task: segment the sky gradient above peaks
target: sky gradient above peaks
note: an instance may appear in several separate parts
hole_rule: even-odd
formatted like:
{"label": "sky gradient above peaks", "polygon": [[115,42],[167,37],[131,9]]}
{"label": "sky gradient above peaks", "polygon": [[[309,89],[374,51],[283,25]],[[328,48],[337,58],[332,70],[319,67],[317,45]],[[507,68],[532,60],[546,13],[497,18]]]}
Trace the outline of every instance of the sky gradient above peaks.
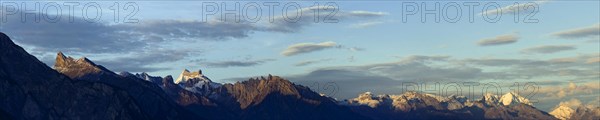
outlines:
{"label": "sky gradient above peaks", "polygon": [[[225,21],[218,12],[211,14],[211,7],[219,6],[221,11],[235,6],[236,2],[182,1],[138,1],[124,2],[106,1],[70,2],[28,1],[2,1],[1,9],[3,13],[0,29],[40,60],[52,67],[58,50],[72,57],[86,57],[114,71],[147,72],[155,76],[178,75],[185,69],[194,70],[200,69],[215,82],[233,82],[270,74],[282,76],[300,84],[323,86],[334,82],[338,91],[317,90],[338,98],[351,98],[365,91],[371,91],[377,94],[396,94],[402,92],[404,83],[432,83],[439,82],[443,85],[450,83],[475,82],[481,83],[480,87],[487,83],[497,83],[503,93],[513,90],[510,86],[517,82],[522,86],[528,82],[534,82],[539,88],[533,98],[539,100],[541,110],[548,110],[561,101],[580,99],[584,104],[600,102],[600,11],[599,1],[511,1],[507,2],[491,1],[482,2],[464,1],[423,1],[321,1],[317,2],[299,1],[272,2],[264,1],[239,1],[240,9],[249,8],[243,14],[249,16],[261,15],[259,20],[244,16],[238,23],[232,15],[225,15]],[[435,15],[419,13],[432,9],[438,3],[440,7],[440,22],[436,22]],[[66,5],[78,5],[73,12],[68,12]],[[37,13],[42,19],[37,23],[35,16],[27,13]],[[268,5],[279,4],[270,13]],[[476,5],[472,14],[466,5]],[[502,14],[501,18],[488,20],[498,13]],[[100,8],[102,11],[85,10],[85,5],[89,9]],[[32,8],[36,3],[40,5],[39,9]],[[45,6],[58,5],[60,9]],[[451,17],[460,15],[460,20]],[[512,8],[520,8],[516,13]],[[51,19],[58,15],[61,19]],[[315,15],[320,17],[315,23]],[[468,20],[471,14],[474,21]],[[256,11],[256,6],[260,6],[260,10]]]}

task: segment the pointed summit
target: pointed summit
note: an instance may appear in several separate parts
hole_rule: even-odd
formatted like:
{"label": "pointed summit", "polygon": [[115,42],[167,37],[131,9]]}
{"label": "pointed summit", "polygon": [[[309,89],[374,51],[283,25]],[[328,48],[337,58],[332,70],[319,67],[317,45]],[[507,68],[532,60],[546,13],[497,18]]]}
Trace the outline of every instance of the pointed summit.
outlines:
{"label": "pointed summit", "polygon": [[83,57],[77,60],[77,62],[78,62],[91,65],[94,66],[98,66],[96,64],[87,58],[85,57]]}
{"label": "pointed summit", "polygon": [[10,38],[5,34],[1,32],[0,33],[0,46],[4,47],[7,46],[16,46]]}
{"label": "pointed summit", "polygon": [[95,74],[103,72],[108,72],[112,73],[113,72],[107,69],[102,66],[96,64],[90,60],[84,57],[81,58],[76,60],[71,57],[65,55],[61,52],[58,52],[57,55],[54,67],[54,69],[61,73],[62,73],[72,78],[75,78],[83,76],[83,75],[92,73]]}
{"label": "pointed summit", "polygon": [[500,97],[499,102],[506,106],[510,105],[519,104],[519,103],[528,105],[532,106],[533,105],[529,100],[524,97],[521,96],[514,92],[508,92]]}
{"label": "pointed summit", "polygon": [[179,76],[175,81],[174,83],[179,85],[185,89],[192,92],[202,94],[207,94],[211,93],[211,89],[220,87],[223,84],[213,82],[207,77],[203,75],[201,70],[199,70],[195,72],[190,72],[189,70],[185,69]]}
{"label": "pointed summit", "polygon": [[65,56],[62,51],[59,51],[57,54],[57,59],[58,57],[65,58]]}
{"label": "pointed summit", "polygon": [[59,51],[57,54],[56,60],[58,63],[58,61],[62,62],[66,61],[67,57],[61,52]]}
{"label": "pointed summit", "polygon": [[68,63],[74,61],[73,58],[65,56],[62,52],[58,52],[57,55],[54,67],[56,69],[60,69],[68,67],[69,64],[72,64],[70,63]]}
{"label": "pointed summit", "polygon": [[550,114],[555,117],[562,120],[567,120],[571,118],[569,117],[571,117],[574,112],[575,114],[575,110],[566,105],[562,104],[559,104],[556,108],[549,113]]}
{"label": "pointed summit", "polygon": [[142,72],[141,75],[144,76],[150,76],[148,73],[144,72]]}
{"label": "pointed summit", "polygon": [[485,93],[481,99],[480,101],[489,105],[494,105],[498,104],[499,100],[499,99],[498,95],[497,95],[490,93]]}
{"label": "pointed summit", "polygon": [[196,72],[191,72],[187,69],[184,69],[182,73],[180,75],[175,81],[176,85],[177,84],[181,82],[185,82],[191,79],[199,79],[211,81],[208,79],[203,75],[201,70],[199,70]]}

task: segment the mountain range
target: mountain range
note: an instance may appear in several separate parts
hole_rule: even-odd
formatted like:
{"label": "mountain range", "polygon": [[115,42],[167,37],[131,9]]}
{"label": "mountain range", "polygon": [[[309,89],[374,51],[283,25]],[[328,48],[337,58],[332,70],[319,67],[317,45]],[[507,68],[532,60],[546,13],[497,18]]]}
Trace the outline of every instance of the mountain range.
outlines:
{"label": "mountain range", "polygon": [[278,76],[269,75],[261,77],[251,78],[245,81],[233,83],[215,83],[200,70],[196,71],[184,70],[176,79],[172,76],[152,76],[147,73],[132,73],[126,72],[116,73],[84,57],[77,59],[67,56],[61,52],[57,54],[55,66],[51,68],[46,65],[17,45],[4,33],[0,33],[0,99],[0,119],[161,119],[262,119],[296,119],[300,120],[311,119],[373,119],[382,120],[405,119],[585,119],[600,119],[600,107],[585,107],[571,108],[567,106],[559,106],[549,113],[539,110],[528,100],[514,92],[510,92],[500,96],[486,93],[481,99],[471,100],[463,96],[450,96],[446,97],[416,92],[408,92],[398,95],[374,95],[369,92],[361,94],[356,98],[341,101],[315,92],[308,87],[296,84]]}

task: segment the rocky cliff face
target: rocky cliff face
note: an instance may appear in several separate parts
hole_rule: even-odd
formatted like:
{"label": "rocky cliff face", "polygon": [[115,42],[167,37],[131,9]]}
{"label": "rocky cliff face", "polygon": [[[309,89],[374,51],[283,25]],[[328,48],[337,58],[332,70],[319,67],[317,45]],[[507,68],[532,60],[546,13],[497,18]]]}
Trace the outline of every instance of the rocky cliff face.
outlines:
{"label": "rocky cliff face", "polygon": [[[204,89],[196,89],[190,90],[188,84],[196,79],[200,76],[186,78],[178,84],[174,82],[173,77],[168,76],[163,78],[160,86],[168,96],[175,100],[178,104],[195,113],[209,119],[345,119],[357,118],[362,119],[368,119],[353,112],[347,107],[337,105],[333,99],[319,95],[308,88],[303,86],[296,85],[280,77],[274,76],[255,78],[239,83],[214,86],[200,86]],[[208,81],[207,85],[213,81]]]}
{"label": "rocky cliff face", "polygon": [[369,119],[351,111],[349,108],[337,105],[333,99],[319,95],[320,94],[314,92],[307,87],[296,85],[284,79],[277,76],[273,76],[269,75],[268,77],[253,78],[247,81],[224,85],[215,91],[220,96],[215,99],[218,103],[237,112],[239,119],[308,119]]}
{"label": "rocky cliff face", "polygon": [[103,83],[80,81],[73,80],[66,76],[48,67],[33,56],[29,54],[22,48],[16,45],[4,34],[0,32],[0,99],[0,118],[5,119],[117,119],[152,119],[150,114],[144,113],[132,97],[132,95],[122,90]]}
{"label": "rocky cliff face", "polygon": [[90,60],[84,57],[81,58],[76,60],[74,58],[65,56],[62,52],[58,52],[57,55],[54,67],[55,70],[66,75],[67,75],[72,78],[86,78],[91,79],[99,77],[95,75],[111,74],[114,74],[104,67],[99,65],[97,65]]}
{"label": "rocky cliff face", "polygon": [[163,78],[161,86],[166,94],[170,96],[176,103],[185,108],[196,114],[201,115],[207,119],[234,119],[236,115],[231,111],[222,107],[214,102],[206,96],[189,91],[183,88],[179,85],[174,83],[173,77],[169,75]]}

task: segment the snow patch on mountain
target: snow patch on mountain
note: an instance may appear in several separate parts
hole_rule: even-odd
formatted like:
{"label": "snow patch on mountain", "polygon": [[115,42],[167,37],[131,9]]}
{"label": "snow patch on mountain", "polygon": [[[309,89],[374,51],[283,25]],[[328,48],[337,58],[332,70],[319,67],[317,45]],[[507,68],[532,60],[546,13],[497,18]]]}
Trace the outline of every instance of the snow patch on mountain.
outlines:
{"label": "snow patch on mountain", "polygon": [[364,93],[359,95],[359,97],[352,100],[351,103],[354,104],[362,104],[367,105],[373,108],[377,107],[383,100],[381,100],[386,98],[384,97],[374,97],[372,93],[370,92],[366,92]]}
{"label": "snow patch on mountain", "polygon": [[514,92],[509,92],[501,96],[499,101],[497,102],[501,103],[506,106],[510,105],[519,104],[524,104],[528,105],[533,106],[533,103],[532,103],[527,99],[526,98],[521,96]]}
{"label": "snow patch on mountain", "polygon": [[372,108],[383,107],[388,108],[405,111],[411,110],[423,105],[430,105],[439,106],[440,109],[447,109],[451,110],[463,108],[465,103],[469,102],[467,98],[463,96],[456,96],[454,95],[447,97],[438,96],[433,94],[422,94],[415,92],[407,92],[403,94],[399,95],[379,95],[375,96],[370,92],[366,92],[361,94],[356,98],[346,100],[341,102],[340,104],[345,105],[351,105],[353,106],[364,105],[368,106]]}
{"label": "snow patch on mountain", "polygon": [[434,106],[438,109],[452,110],[461,109],[467,107],[473,106],[475,102],[479,102],[493,106],[499,105],[506,106],[518,104],[533,105],[528,99],[524,98],[513,92],[506,93],[500,97],[496,95],[489,93],[484,94],[482,98],[476,101],[472,101],[464,96],[452,95],[445,97],[433,94],[424,94],[416,92],[406,92],[400,95],[379,95],[375,96],[370,92],[365,92],[367,93],[360,94],[357,98],[349,99],[341,102],[340,104],[345,105],[351,105],[355,106],[360,105],[364,105],[368,106],[372,108],[382,107],[382,106],[396,109],[405,111],[413,109],[420,106]]}

